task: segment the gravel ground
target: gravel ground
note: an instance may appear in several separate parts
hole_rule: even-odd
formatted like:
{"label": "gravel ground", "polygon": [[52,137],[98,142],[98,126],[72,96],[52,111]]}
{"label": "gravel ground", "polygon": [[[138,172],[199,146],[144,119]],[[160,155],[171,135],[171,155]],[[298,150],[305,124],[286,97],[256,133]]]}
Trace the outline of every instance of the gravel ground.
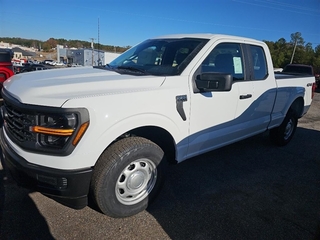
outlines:
{"label": "gravel ground", "polygon": [[154,204],[147,210],[133,217],[122,219],[112,219],[98,212],[92,207],[87,207],[81,210],[74,210],[63,206],[36,192],[30,192],[16,186],[12,179],[5,172],[0,164],[0,239],[153,239],[260,239],[297,239],[301,240],[319,239],[320,209],[320,152],[318,148],[320,141],[320,93],[317,93],[308,114],[299,120],[298,128],[292,142],[285,147],[279,148],[272,145],[269,141],[267,134],[262,134],[243,141],[194,158],[177,165],[171,166],[168,170],[168,175],[162,191]]}

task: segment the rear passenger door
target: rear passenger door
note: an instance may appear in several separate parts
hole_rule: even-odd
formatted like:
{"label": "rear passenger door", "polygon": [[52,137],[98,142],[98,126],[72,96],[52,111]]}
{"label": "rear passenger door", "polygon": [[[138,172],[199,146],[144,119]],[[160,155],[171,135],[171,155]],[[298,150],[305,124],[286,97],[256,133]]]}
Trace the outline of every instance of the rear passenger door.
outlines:
{"label": "rear passenger door", "polygon": [[[239,84],[240,100],[237,109],[235,117],[239,119],[241,123],[242,135],[245,136],[253,135],[266,130],[269,124],[276,94],[276,84],[274,79],[270,76],[269,76],[266,58],[264,49],[262,46],[246,44],[244,48],[245,48],[247,71],[247,81],[243,83]],[[247,96],[250,100],[248,101],[243,97]],[[252,86],[252,92],[248,92]]]}

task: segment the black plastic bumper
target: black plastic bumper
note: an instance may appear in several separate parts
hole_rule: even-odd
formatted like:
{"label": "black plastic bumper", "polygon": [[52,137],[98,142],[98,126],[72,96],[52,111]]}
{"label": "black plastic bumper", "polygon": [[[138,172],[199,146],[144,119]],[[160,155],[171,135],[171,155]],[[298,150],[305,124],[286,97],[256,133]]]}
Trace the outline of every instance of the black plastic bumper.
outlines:
{"label": "black plastic bumper", "polygon": [[80,209],[88,205],[88,196],[90,183],[92,172],[92,168],[77,170],[62,170],[45,167],[29,163],[23,158],[15,153],[14,151],[6,141],[4,137],[3,129],[1,127],[0,132],[0,141],[2,152],[1,162],[4,168],[9,171],[18,184],[18,185],[40,192],[45,195],[66,206],[77,209]]}

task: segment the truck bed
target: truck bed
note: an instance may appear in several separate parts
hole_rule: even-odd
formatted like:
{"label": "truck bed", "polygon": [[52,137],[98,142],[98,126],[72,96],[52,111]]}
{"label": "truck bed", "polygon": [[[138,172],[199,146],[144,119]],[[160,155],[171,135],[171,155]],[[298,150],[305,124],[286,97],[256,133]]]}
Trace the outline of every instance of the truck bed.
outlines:
{"label": "truck bed", "polygon": [[304,77],[308,78],[312,77],[311,78],[313,77],[307,74],[295,73],[287,73],[279,72],[275,72],[274,75],[275,75],[275,79],[285,79],[300,78],[304,78]]}

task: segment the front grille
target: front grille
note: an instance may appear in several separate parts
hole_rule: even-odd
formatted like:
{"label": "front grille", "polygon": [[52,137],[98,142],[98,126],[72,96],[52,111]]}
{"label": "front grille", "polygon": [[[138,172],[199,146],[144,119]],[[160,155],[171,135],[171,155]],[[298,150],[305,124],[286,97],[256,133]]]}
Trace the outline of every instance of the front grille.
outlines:
{"label": "front grille", "polygon": [[22,142],[31,141],[35,141],[35,137],[33,135],[29,130],[29,128],[34,122],[35,116],[30,114],[31,113],[24,112],[13,105],[8,103],[5,100],[3,105],[4,109],[4,125],[6,129],[14,139],[15,140],[21,143]]}

